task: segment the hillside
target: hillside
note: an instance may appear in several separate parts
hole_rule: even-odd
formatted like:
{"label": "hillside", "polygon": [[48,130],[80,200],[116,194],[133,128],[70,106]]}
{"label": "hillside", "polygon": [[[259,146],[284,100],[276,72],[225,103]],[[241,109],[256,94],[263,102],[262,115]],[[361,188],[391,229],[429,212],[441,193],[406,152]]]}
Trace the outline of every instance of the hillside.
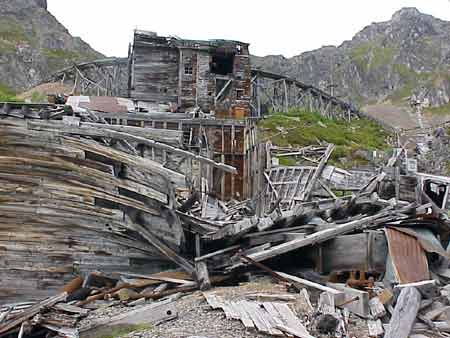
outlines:
{"label": "hillside", "polygon": [[0,96],[7,97],[11,95],[16,91],[21,91],[42,81],[51,73],[74,62],[78,62],[96,59],[103,56],[79,38],[71,36],[67,29],[47,10],[46,0],[0,0]]}
{"label": "hillside", "polygon": [[304,82],[313,84],[329,91],[331,83],[335,85],[334,94],[353,101],[361,106],[369,104],[387,103],[396,106],[409,106],[409,97],[414,94],[422,100],[427,97],[432,107],[447,105],[450,100],[450,23],[419,12],[416,8],[404,8],[393,15],[390,21],[371,24],[362,30],[350,41],[346,41],[338,47],[328,46],[287,59],[281,56],[253,57],[253,63],[260,68],[294,77]]}
{"label": "hillside", "polygon": [[[350,122],[323,117],[318,113],[300,110],[293,110],[283,113],[273,114],[263,120],[259,125],[262,135],[263,140],[270,140],[274,145],[284,147],[303,147],[323,142],[336,144],[336,148],[329,163],[336,164],[341,167],[350,168],[367,164],[367,160],[363,154],[366,151],[387,151],[390,147],[387,141],[390,135],[374,122],[366,119],[353,120]],[[292,158],[283,158],[282,164],[287,165],[294,165],[296,161],[292,162]]]}

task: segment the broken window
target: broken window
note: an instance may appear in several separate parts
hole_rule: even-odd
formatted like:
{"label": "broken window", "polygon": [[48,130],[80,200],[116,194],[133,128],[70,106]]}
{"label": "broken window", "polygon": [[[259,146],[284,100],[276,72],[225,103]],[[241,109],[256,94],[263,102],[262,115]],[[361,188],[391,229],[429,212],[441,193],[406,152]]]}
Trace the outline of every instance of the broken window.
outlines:
{"label": "broken window", "polygon": [[193,75],[193,68],[192,63],[185,63],[184,68],[184,74],[187,75]]}
{"label": "broken window", "polygon": [[244,90],[242,89],[237,89],[236,92],[236,99],[239,100],[243,99],[244,95]]}
{"label": "broken window", "polygon": [[228,75],[233,73],[234,58],[234,54],[232,53],[216,53],[212,55],[211,72],[215,74],[224,75]]}
{"label": "broken window", "polygon": [[440,208],[444,208],[445,206],[447,191],[447,186],[444,184],[442,184],[431,181],[427,180],[429,181],[425,181],[424,186],[424,190],[425,192],[436,205]]}
{"label": "broken window", "polygon": [[220,101],[221,100],[228,96],[230,93],[231,88],[230,83],[231,85],[231,80],[221,79],[216,79],[216,99]]}

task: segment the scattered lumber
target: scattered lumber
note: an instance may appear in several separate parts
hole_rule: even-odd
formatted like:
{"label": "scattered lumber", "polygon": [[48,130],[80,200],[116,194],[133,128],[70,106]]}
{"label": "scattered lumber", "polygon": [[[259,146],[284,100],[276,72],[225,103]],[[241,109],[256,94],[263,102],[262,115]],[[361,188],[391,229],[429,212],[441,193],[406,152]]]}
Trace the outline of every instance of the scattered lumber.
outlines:
{"label": "scattered lumber", "polygon": [[250,255],[250,258],[256,261],[262,261],[303,247],[317,243],[320,243],[333,238],[339,235],[347,233],[363,227],[367,228],[377,224],[382,223],[387,221],[386,217],[390,218],[391,213],[389,209],[384,212],[340,225],[318,232],[304,238],[297,239],[275,246],[268,250]]}
{"label": "scattered lumber", "polygon": [[[441,307],[435,298],[449,296],[448,290],[439,287],[448,282],[448,259],[435,272],[436,262],[426,253],[433,253],[447,259],[448,217],[445,208],[425,186],[425,181],[438,181],[448,195],[450,179],[418,175],[403,179],[400,169],[405,151],[395,152],[384,168],[373,168],[364,181],[349,189],[338,183],[353,174],[327,165],[334,148],[331,143],[299,149],[273,147],[265,143],[246,154],[261,165],[256,172],[232,165],[208,146],[212,136],[204,130],[205,146],[193,147],[192,130],[167,130],[167,121],[155,123],[149,115],[137,113],[132,117],[147,122],[130,125],[110,125],[105,120],[120,119],[120,115],[94,111],[68,112],[58,106],[4,105],[0,125],[0,240],[8,269],[0,270],[0,295],[6,294],[8,302],[16,301],[17,293],[10,291],[12,284],[33,302],[0,306],[0,334],[27,335],[27,331],[38,325],[60,336],[89,338],[106,328],[146,321],[154,323],[176,317],[175,301],[189,292],[210,290],[220,281],[231,278],[239,283],[239,277],[256,269],[271,275],[285,290],[277,295],[263,291],[238,298],[226,298],[212,292],[203,293],[213,309],[222,309],[227,319],[240,320],[244,326],[268,334],[311,338],[316,335],[315,316],[329,316],[339,332],[347,336],[350,316],[364,317],[371,337],[405,338],[414,330],[450,331],[447,301]],[[337,280],[322,286],[303,274],[304,278],[271,269],[279,261],[299,268],[307,261],[315,262],[317,271],[337,272]],[[252,174],[254,185],[242,200],[218,198],[231,185]],[[104,305],[113,308],[118,303],[130,307],[123,313],[94,321],[88,328],[78,325],[96,309]],[[281,166],[271,161],[271,156],[297,156],[303,162],[293,166]],[[177,274],[151,274],[169,262],[182,271]],[[316,312],[306,291],[301,285],[320,295]],[[299,296],[303,298],[306,317],[294,311]],[[341,186],[348,195],[340,196],[335,186]],[[362,277],[356,281],[352,276],[356,269]]]}
{"label": "scattered lumber", "polygon": [[347,308],[350,312],[354,313],[363,318],[369,318],[370,314],[369,301],[369,296],[368,292],[349,287],[344,284],[334,283],[328,283],[328,287],[329,286],[339,291],[343,292],[343,296],[335,304],[336,307],[340,307]]}
{"label": "scattered lumber", "polygon": [[[65,300],[68,295],[66,291],[62,293],[57,295],[49,298],[25,310],[21,313],[11,320],[4,322],[0,327],[0,334],[4,334],[22,324],[36,315],[43,309],[47,307],[51,307],[57,303]],[[23,333],[23,326],[22,331]]]}
{"label": "scattered lumber", "polygon": [[130,325],[143,324],[156,324],[165,321],[171,320],[177,317],[178,313],[174,303],[175,302],[164,301],[160,302],[154,303],[105,319],[101,319],[93,322],[87,327],[80,330],[80,338],[92,338],[102,336],[107,336],[111,334],[116,330],[122,327],[129,327]]}
{"label": "scattered lumber", "polygon": [[385,316],[387,313],[387,312],[382,302],[381,302],[379,297],[373,297],[373,298],[369,300],[369,303],[370,313],[374,319],[378,319]]}
{"label": "scattered lumber", "polygon": [[[255,328],[261,332],[272,335],[282,335],[281,332],[285,332],[301,338],[312,338],[302,323],[288,305],[279,301],[275,302],[261,302],[243,300],[239,301],[228,300],[222,297],[217,295],[213,292],[203,293],[208,304],[214,309],[222,309],[225,313],[227,318],[240,320],[246,328]],[[272,295],[272,298],[277,298],[276,295]]]}

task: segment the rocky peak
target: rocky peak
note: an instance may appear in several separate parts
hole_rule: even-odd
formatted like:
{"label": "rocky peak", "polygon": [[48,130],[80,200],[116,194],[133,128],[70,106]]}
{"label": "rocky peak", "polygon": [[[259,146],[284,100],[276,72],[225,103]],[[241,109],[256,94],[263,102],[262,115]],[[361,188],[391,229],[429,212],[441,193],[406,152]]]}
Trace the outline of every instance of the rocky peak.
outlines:
{"label": "rocky peak", "polygon": [[337,47],[323,47],[317,50],[304,53],[292,58],[278,61],[273,58],[256,58],[254,64],[269,71],[279,72],[304,82],[328,89],[331,80],[336,87],[335,94],[352,102],[356,105],[364,106],[369,103],[378,103],[389,102],[396,105],[409,106],[411,98],[418,97],[434,106],[450,104],[450,23],[420,12],[415,8],[403,8],[395,13],[389,21],[371,24],[363,29],[352,39]]}
{"label": "rocky peak", "polygon": [[405,7],[394,13],[391,20],[394,22],[398,21],[402,21],[414,19],[423,15],[417,8],[411,7]]}
{"label": "rocky peak", "polygon": [[47,10],[47,0],[34,0],[37,6],[38,6],[46,10]]}
{"label": "rocky peak", "polygon": [[48,78],[51,74],[60,69],[75,63],[88,61],[104,57],[79,38],[71,36],[69,32],[47,9],[47,0],[0,0],[0,89],[5,87],[17,91],[21,91],[37,84]]}

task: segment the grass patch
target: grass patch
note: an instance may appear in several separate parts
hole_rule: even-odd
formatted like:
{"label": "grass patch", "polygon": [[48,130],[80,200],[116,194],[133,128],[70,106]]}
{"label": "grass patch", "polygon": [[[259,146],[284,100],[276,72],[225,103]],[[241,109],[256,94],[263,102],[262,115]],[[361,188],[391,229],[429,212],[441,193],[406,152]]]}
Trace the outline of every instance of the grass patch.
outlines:
{"label": "grass patch", "polygon": [[69,60],[76,59],[80,58],[80,53],[59,49],[54,50],[48,49],[44,49],[43,52],[47,57],[57,59],[64,59]]}
{"label": "grass patch", "polygon": [[386,141],[388,133],[381,128],[378,124],[366,119],[355,120],[351,122],[326,118],[317,113],[300,110],[292,110],[286,113],[273,114],[259,124],[264,139],[270,139],[272,143],[281,146],[305,146],[318,143],[320,141],[336,144],[336,148],[332,156],[333,161],[337,161],[341,158],[346,158],[348,161],[348,166],[367,164],[366,160],[357,154],[357,150],[387,150],[389,147]]}
{"label": "grass patch", "polygon": [[25,42],[30,42],[30,40],[22,26],[19,22],[11,18],[5,17],[0,18],[0,39],[7,41],[16,43]]}
{"label": "grass patch", "polygon": [[3,102],[15,102],[20,101],[16,96],[16,92],[7,86],[1,83],[0,84],[0,101]]}
{"label": "grass patch", "polygon": [[19,44],[27,44],[34,45],[35,39],[34,32],[26,32],[20,22],[12,18],[2,17],[0,20],[0,53],[8,53],[15,52]]}
{"label": "grass patch", "polygon": [[285,157],[279,157],[279,164],[283,166],[294,166],[298,163],[297,162],[294,158],[283,156]]}
{"label": "grass patch", "polygon": [[427,72],[420,73],[416,72],[407,66],[403,64],[394,64],[394,71],[399,74],[403,81],[404,85],[393,92],[388,98],[394,103],[400,103],[408,98],[413,94],[414,90],[422,84],[428,82],[432,79],[435,74]]}
{"label": "grass patch", "polygon": [[153,326],[149,324],[137,324],[133,325],[122,325],[115,327],[110,328],[110,329],[106,335],[100,335],[95,338],[117,338],[122,337],[131,333],[137,331],[149,330],[153,328]]}
{"label": "grass patch", "polygon": [[359,68],[365,72],[375,69],[377,69],[381,67],[392,63],[396,52],[396,48],[392,47],[384,47],[378,46],[376,42],[370,42],[359,45],[351,50],[351,56],[353,61],[357,64]]}
{"label": "grass patch", "polygon": [[332,192],[338,197],[343,197],[347,196],[352,195],[352,192],[350,191],[346,191],[336,190],[332,189]]}
{"label": "grass patch", "polygon": [[373,50],[373,59],[372,59],[370,64],[369,69],[376,69],[386,65],[391,64],[394,58],[395,52],[396,54],[396,49],[392,47],[375,47]]}
{"label": "grass patch", "polygon": [[359,68],[365,71],[369,70],[368,69],[368,64],[367,59],[371,49],[371,45],[370,43],[366,43],[352,49],[351,54],[353,61],[357,64]]}
{"label": "grass patch", "polygon": [[31,95],[31,102],[34,103],[47,103],[48,101],[47,95],[44,94],[37,91],[33,91]]}
{"label": "grass patch", "polygon": [[427,108],[426,111],[428,113],[439,115],[450,115],[450,102],[446,104],[438,107],[435,107]]}
{"label": "grass patch", "polygon": [[42,52],[48,59],[49,65],[51,71],[56,71],[61,69],[71,64],[89,60],[92,60],[96,58],[93,54],[66,50],[58,49],[52,50],[54,49],[43,49]]}

